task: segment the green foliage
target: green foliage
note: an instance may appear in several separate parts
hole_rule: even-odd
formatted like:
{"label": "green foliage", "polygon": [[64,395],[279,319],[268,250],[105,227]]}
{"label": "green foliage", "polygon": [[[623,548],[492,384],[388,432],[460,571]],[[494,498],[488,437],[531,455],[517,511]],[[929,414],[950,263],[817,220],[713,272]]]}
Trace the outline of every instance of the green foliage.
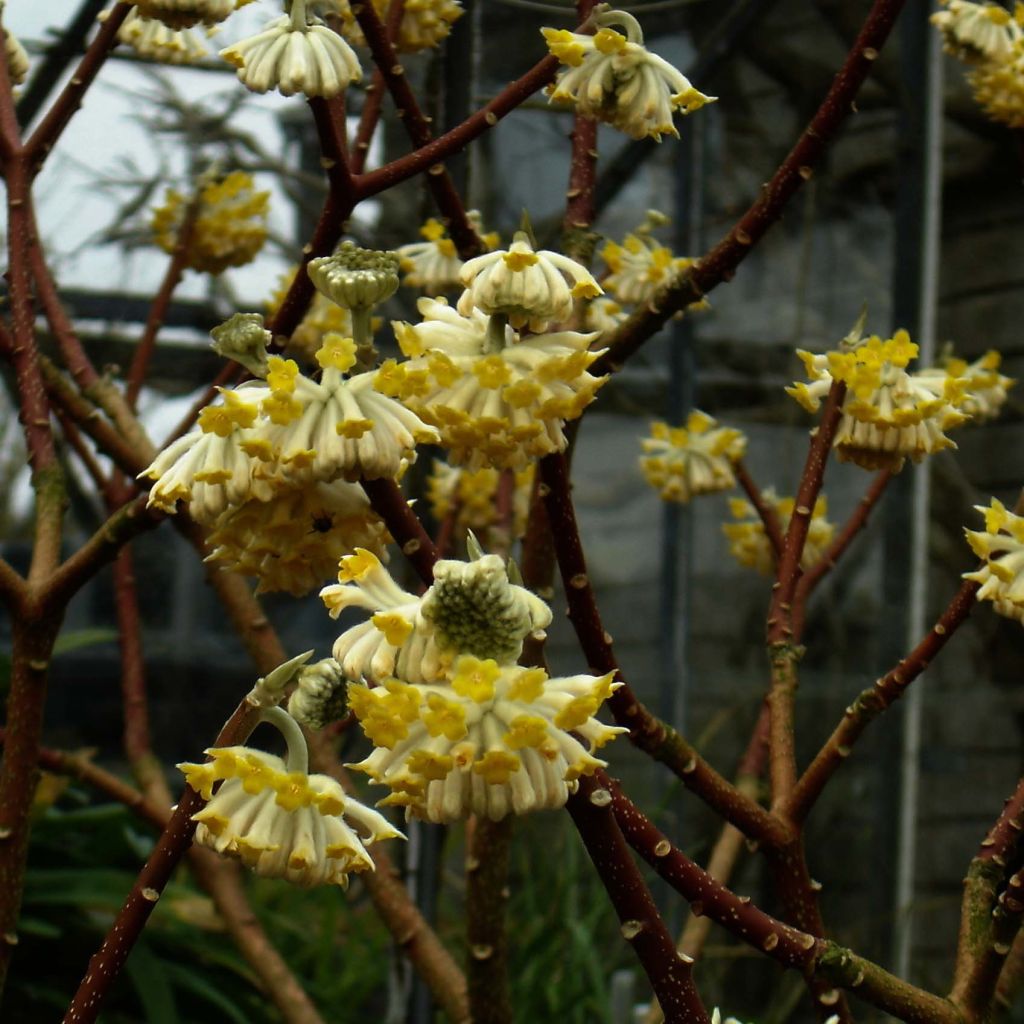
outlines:
{"label": "green foliage", "polygon": [[[18,944],[0,1015],[5,1024],[38,1024],[42,1020],[59,1019],[151,848],[153,835],[122,805],[91,805],[82,790],[65,789],[58,803],[38,812],[34,824]],[[106,1004],[101,1024],[276,1024],[282,1019],[226,933],[211,901],[197,888],[184,868],[164,893]],[[255,879],[249,890],[256,914],[325,1017],[381,1019],[380,1006],[386,986],[389,937],[365,900],[337,889],[300,890],[281,881]]]}

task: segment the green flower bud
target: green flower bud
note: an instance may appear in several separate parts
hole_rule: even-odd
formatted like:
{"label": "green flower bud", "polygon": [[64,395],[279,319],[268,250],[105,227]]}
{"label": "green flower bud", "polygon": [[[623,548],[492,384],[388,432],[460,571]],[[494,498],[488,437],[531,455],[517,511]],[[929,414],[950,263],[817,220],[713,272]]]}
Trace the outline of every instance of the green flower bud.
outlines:
{"label": "green flower bud", "polygon": [[347,684],[340,665],[331,657],[302,668],[298,674],[296,688],[288,700],[287,710],[296,721],[312,729],[319,729],[342,718],[346,712],[346,696]]}
{"label": "green flower bud", "polygon": [[345,241],[334,255],[311,260],[308,267],[309,276],[318,290],[338,305],[353,310],[368,310],[390,298],[398,288],[400,259],[396,253],[359,248],[352,241]]}
{"label": "green flower bud", "polygon": [[236,361],[256,376],[261,378],[265,377],[268,369],[267,358],[267,347],[272,339],[271,332],[264,328],[262,315],[255,313],[237,313],[210,332],[212,340],[212,347],[222,357]]}

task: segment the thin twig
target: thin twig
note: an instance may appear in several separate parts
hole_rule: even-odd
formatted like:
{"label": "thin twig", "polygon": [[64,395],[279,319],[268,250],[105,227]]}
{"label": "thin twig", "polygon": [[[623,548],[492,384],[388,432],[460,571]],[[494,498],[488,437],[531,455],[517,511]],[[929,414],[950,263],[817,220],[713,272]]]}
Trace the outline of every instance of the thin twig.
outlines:
{"label": "thin twig", "polygon": [[740,460],[733,464],[734,475],[744,490],[759,516],[761,520],[776,560],[781,556],[784,540],[778,515],[775,510],[765,499],[761,490],[751,476],[744,462]]}

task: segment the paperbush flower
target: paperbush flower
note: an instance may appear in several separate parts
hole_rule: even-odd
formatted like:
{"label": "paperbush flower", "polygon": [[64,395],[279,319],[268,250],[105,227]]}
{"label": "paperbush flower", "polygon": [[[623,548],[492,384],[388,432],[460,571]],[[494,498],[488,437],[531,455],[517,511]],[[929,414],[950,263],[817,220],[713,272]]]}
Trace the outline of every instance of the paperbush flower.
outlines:
{"label": "paperbush flower", "polygon": [[252,460],[245,450],[247,442],[254,438],[253,426],[258,416],[260,401],[270,393],[260,385],[249,384],[232,391],[220,389],[223,403],[209,406],[200,413],[197,427],[165,448],[139,476],[156,481],[150,490],[148,504],[173,513],[178,500],[188,501],[190,514],[200,523],[211,524],[230,506],[239,506],[254,496],[267,501],[272,495],[271,483],[254,474]]}
{"label": "paperbush flower", "polygon": [[208,51],[192,30],[175,30],[155,19],[142,17],[134,9],[128,15],[118,32],[119,41],[131,47],[138,55],[160,63],[177,65],[194,63],[207,55]]}
{"label": "paperbush flower", "polygon": [[647,482],[658,490],[663,500],[687,503],[693,495],[728,490],[735,486],[732,464],[742,457],[746,448],[746,437],[734,428],[719,427],[716,420],[705,413],[695,410],[689,416],[684,427],[671,427],[663,422],[655,422],[651,429],[652,436],[641,441],[645,455],[640,457],[640,467]]}
{"label": "paperbush flower", "polygon": [[486,555],[471,561],[441,560],[434,565],[434,583],[420,598],[398,586],[376,556],[362,549],[341,561],[338,584],[324,588],[320,594],[333,618],[346,608],[357,607],[373,612],[371,619],[345,631],[334,644],[333,654],[349,678],[381,683],[394,675],[409,683],[431,683],[443,679],[455,655],[461,652],[513,662],[519,657],[525,637],[548,626],[552,615],[546,604],[523,587],[510,582],[505,565],[497,555]]}
{"label": "paperbush flower", "polygon": [[[194,842],[240,860],[262,877],[281,877],[301,886],[336,884],[347,887],[349,873],[373,869],[373,863],[365,848],[374,842],[402,836],[382,815],[348,797],[337,782],[326,775],[309,775],[304,765],[305,747],[297,759],[290,748],[288,763],[274,755],[243,746],[207,749],[212,762],[178,764],[190,786],[209,802],[192,817],[198,823]],[[224,780],[214,795],[213,785]]]}
{"label": "paperbush flower", "polygon": [[376,750],[362,762],[351,766],[392,789],[382,803],[405,806],[408,813],[435,822],[456,821],[474,813],[498,820],[509,814],[563,806],[578,777],[605,765],[591,753],[625,729],[605,726],[592,716],[617,685],[611,673],[600,678],[586,675],[552,679],[544,672],[462,654],[454,663],[449,682],[444,685],[411,685],[395,678],[374,689],[352,683],[349,688],[349,704]]}
{"label": "paperbush flower", "polygon": [[[208,176],[200,182],[195,216],[187,251],[187,265],[196,271],[219,274],[229,267],[247,264],[259,253],[267,237],[267,218],[270,192],[255,190],[252,175],[237,170],[222,178]],[[172,188],[167,193],[164,204],[153,212],[152,226],[157,244],[166,252],[173,253],[177,247],[179,234],[191,200]]]}
{"label": "paperbush flower", "polygon": [[224,21],[236,8],[235,0],[136,0],[135,6],[139,14],[145,18],[157,20],[174,30],[186,29],[198,24],[213,25]]}
{"label": "paperbush flower", "polygon": [[624,307],[612,297],[605,295],[596,298],[587,304],[585,315],[585,320],[587,328],[600,334],[613,331],[630,315]]}
{"label": "paperbush flower", "polygon": [[1024,622],[1024,518],[1009,511],[997,500],[993,499],[989,507],[975,506],[985,517],[985,531],[965,530],[968,541],[976,555],[986,563],[978,570],[964,574],[964,578],[979,582],[978,599],[992,601],[998,614]]}
{"label": "paperbush flower", "polygon": [[903,329],[886,341],[876,336],[856,341],[840,350],[817,355],[802,350],[798,352],[812,384],[798,382],[785,390],[810,412],[817,411],[833,380],[844,381],[848,387],[833,447],[841,461],[851,461],[867,469],[900,469],[906,456],[919,463],[925,455],[956,446],[943,432],[964,422],[967,418],[960,408],[968,387],[963,379],[948,372],[941,377],[908,373],[907,366],[919,350]]}
{"label": "paperbush flower", "polygon": [[[464,12],[462,5],[454,0],[406,0],[395,46],[399,52],[414,52],[435,47],[451,32],[451,26]],[[338,0],[338,6],[342,19],[342,32],[353,45],[366,46],[366,41],[347,0]],[[390,0],[371,0],[380,18],[385,18]]]}
{"label": "paperbush flower", "polygon": [[985,422],[998,416],[1007,398],[1008,390],[1017,382],[1000,373],[1001,356],[996,350],[990,350],[972,363],[951,356],[945,360],[942,366],[919,371],[915,376],[921,379],[932,377],[938,378],[936,386],[947,376],[956,380],[956,388],[964,393],[958,407],[960,412],[967,416],[975,423]]}
{"label": "paperbush flower", "polygon": [[[433,516],[439,523],[454,513],[456,527],[472,530],[483,540],[491,528],[500,526],[499,491],[503,485],[501,471],[487,467],[474,471],[451,466],[441,460],[434,459],[431,475],[427,478],[427,496]],[[517,471],[505,471],[512,474],[510,499],[511,503],[511,536],[520,538],[525,532],[535,467],[531,464],[524,469]]]}
{"label": "paperbush flower", "polygon": [[968,74],[967,78],[976,100],[990,119],[1016,129],[1024,128],[1024,39],[1019,38],[1014,41],[1009,55],[1004,58],[983,61]]}
{"label": "paperbush flower", "polygon": [[548,28],[542,30],[550,52],[570,69],[560,74],[550,95],[552,101],[570,101],[580,114],[605,121],[633,138],[652,137],[659,141],[663,132],[678,136],[673,120],[674,112],[690,113],[715,99],[700,92],[674,66],[644,48],[642,30],[633,17],[621,11],[611,11],[597,18],[601,27],[593,36]]}
{"label": "paperbush flower", "polygon": [[263,93],[276,89],[286,96],[301,92],[308,97],[317,96],[328,98],[338,95],[352,82],[361,79],[362,73],[357,57],[346,41],[317,18],[307,18],[306,0],[293,0],[289,13],[270,22],[263,31],[220,51],[220,56],[237,69],[237,77],[251,91]]}
{"label": "paperbush flower", "polygon": [[228,507],[215,521],[208,539],[211,552],[206,560],[258,581],[256,593],[282,591],[298,596],[305,595],[335,575],[339,559],[359,548],[370,549],[383,559],[388,535],[383,523],[372,510],[364,492],[358,485],[337,479],[328,483],[314,482],[305,486],[277,486],[266,500],[251,499],[240,505]]}
{"label": "paperbush flower", "polygon": [[514,329],[527,326],[533,331],[543,331],[552,323],[562,323],[572,317],[575,299],[596,297],[602,290],[588,270],[577,262],[561,254],[546,250],[535,252],[527,234],[522,231],[516,233],[510,248],[478,256],[464,264],[460,278],[466,289],[458,303],[458,312],[469,317],[473,311],[507,316]]}
{"label": "paperbush flower", "polygon": [[[447,235],[447,230],[441,222],[431,217],[419,231],[424,241],[399,247],[396,251],[400,259],[401,268],[405,275],[402,284],[416,288],[431,296],[459,287],[463,262],[459,257],[453,241]],[[480,217],[478,211],[469,211],[468,217],[487,248],[492,250],[498,243],[498,235],[494,233],[481,234]]]}
{"label": "paperbush flower", "polygon": [[488,318],[476,310],[463,317],[442,300],[423,298],[417,306],[424,319],[419,324],[397,323],[393,325],[406,362],[386,361],[377,373],[377,389],[399,398],[427,422],[437,427],[452,462],[474,471],[486,466],[521,469],[533,458],[565,449],[564,422],[578,417],[595,396],[604,379],[591,376],[586,370],[601,353],[588,348],[597,335],[569,331],[521,336],[508,328],[498,343],[488,331]]}
{"label": "paperbush flower", "polygon": [[[722,524],[722,529],[729,541],[730,554],[742,565],[754,569],[764,575],[771,575],[775,568],[774,555],[762,521],[754,506],[744,499],[734,498],[729,501],[731,514],[738,522]],[[814,506],[800,565],[803,570],[808,569],[819,561],[833,538],[835,525],[827,520],[827,499],[821,495]],[[765,502],[775,510],[784,537],[796,502],[790,497],[780,498],[771,487],[762,492]]]}
{"label": "paperbush flower", "polygon": [[960,59],[972,63],[991,61],[1001,62],[1010,58],[1014,44],[1022,35],[1020,23],[1022,8],[1018,3],[1016,14],[995,3],[975,3],[964,0],[944,0],[946,9],[932,14],[931,21],[941,30],[945,50]]}
{"label": "paperbush flower", "polygon": [[599,253],[611,272],[603,281],[604,287],[623,303],[640,304],[649,301],[655,293],[670,277],[692,265],[693,259],[674,256],[671,249],[658,243],[651,235],[652,228],[666,220],[660,214],[653,217],[649,214],[648,218],[635,233],[627,234],[621,245],[611,240],[606,242]]}
{"label": "paperbush flower", "polygon": [[318,382],[300,373],[296,362],[270,357],[271,371],[266,378],[271,391],[260,407],[265,419],[260,428],[260,439],[286,476],[295,481],[331,480],[342,476],[347,479],[396,477],[404,464],[414,460],[417,443],[438,443],[439,433],[408,409],[376,388],[376,376],[370,372],[345,378],[344,374],[355,365],[355,344],[351,339],[329,334],[315,356],[323,371]]}

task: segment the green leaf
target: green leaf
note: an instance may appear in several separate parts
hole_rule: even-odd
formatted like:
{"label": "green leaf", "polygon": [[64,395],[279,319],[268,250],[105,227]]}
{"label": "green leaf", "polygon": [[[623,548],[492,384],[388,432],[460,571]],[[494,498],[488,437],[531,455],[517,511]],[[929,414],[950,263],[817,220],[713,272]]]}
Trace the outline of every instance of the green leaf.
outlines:
{"label": "green leaf", "polygon": [[55,656],[83,648],[112,642],[117,640],[118,634],[116,630],[105,628],[95,627],[70,631],[60,634],[54,646],[53,652]]}
{"label": "green leaf", "polygon": [[178,986],[204,1000],[221,1011],[228,1019],[239,1024],[253,1024],[250,1014],[234,1003],[217,988],[205,980],[199,972],[176,964],[167,964],[168,972]]}
{"label": "green leaf", "polygon": [[125,965],[125,971],[131,980],[142,1005],[147,1024],[178,1024],[179,1018],[177,1012],[173,988],[171,982],[169,967],[153,954],[147,945],[139,943],[133,950]]}

